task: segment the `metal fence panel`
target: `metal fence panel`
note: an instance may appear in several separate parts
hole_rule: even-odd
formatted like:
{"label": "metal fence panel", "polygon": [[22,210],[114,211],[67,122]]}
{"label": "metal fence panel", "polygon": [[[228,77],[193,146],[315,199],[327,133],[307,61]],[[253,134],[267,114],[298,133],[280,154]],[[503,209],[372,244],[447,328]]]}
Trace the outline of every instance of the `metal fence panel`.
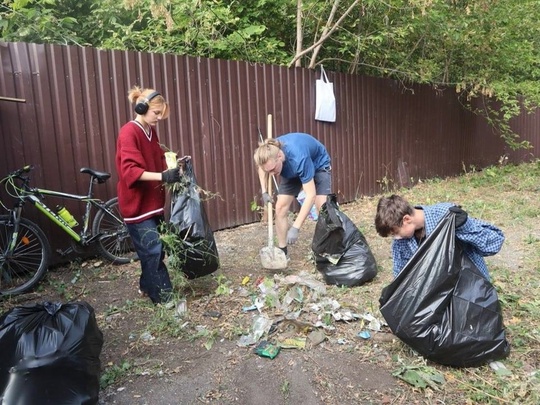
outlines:
{"label": "metal fence panel", "polygon": [[[211,226],[216,230],[258,221],[258,214],[250,210],[251,202],[259,197],[258,181],[252,155],[258,143],[258,126],[266,138],[266,114],[273,114],[273,136],[296,131],[310,133],[326,145],[332,158],[334,190],[343,204],[365,195],[372,195],[396,186],[409,186],[419,179],[456,175],[472,165],[478,168],[497,163],[503,154],[516,163],[539,156],[539,114],[524,114],[512,122],[514,129],[535,147],[528,150],[510,151],[483,119],[463,109],[453,89],[434,89],[428,86],[413,85],[406,89],[398,81],[330,72],[326,72],[336,88],[337,123],[315,122],[315,82],[319,71],[243,62],[170,55],[117,51],[106,51],[83,47],[0,42],[0,145],[3,157],[0,161],[0,175],[30,163],[38,167],[33,176],[33,183],[42,187],[84,194],[88,183],[78,170],[84,166],[113,173],[111,182],[97,188],[97,197],[107,199],[115,196],[115,144],[119,128],[135,116],[126,96],[133,84],[155,88],[165,96],[171,107],[170,117],[158,125],[159,141],[175,152],[192,156],[198,183],[205,189],[220,196],[205,202]],[[67,237],[38,217],[38,222],[51,237],[55,248],[68,244]],[[82,215],[82,207],[64,202],[72,212]]]}

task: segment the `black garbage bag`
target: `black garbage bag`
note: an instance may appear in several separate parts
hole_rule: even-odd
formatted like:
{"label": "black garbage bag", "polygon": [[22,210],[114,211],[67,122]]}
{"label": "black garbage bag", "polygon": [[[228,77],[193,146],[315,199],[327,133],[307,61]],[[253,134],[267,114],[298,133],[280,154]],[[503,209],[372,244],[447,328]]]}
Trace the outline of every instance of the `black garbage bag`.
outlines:
{"label": "black garbage bag", "polygon": [[15,307],[0,317],[0,403],[8,405],[14,404],[19,405],[51,404],[60,405],[98,404],[100,370],[101,366],[99,358],[103,344],[103,336],[97,325],[93,308],[87,302],[66,303],[68,304],[46,302],[29,306]]}
{"label": "black garbage bag", "polygon": [[321,208],[315,229],[314,237],[312,243],[312,250],[314,254],[317,269],[321,272],[326,283],[335,285],[352,287],[360,285],[373,279],[377,273],[377,266],[376,261],[365,238],[356,226],[339,208],[335,194],[331,194]]}
{"label": "black garbage bag", "polygon": [[172,258],[176,268],[180,269],[189,279],[201,277],[215,272],[220,266],[218,251],[211,227],[210,227],[200,194],[199,188],[196,181],[191,160],[188,160],[185,165],[185,175],[182,181],[181,190],[173,192],[171,204],[171,214],[169,230],[176,237],[169,239],[169,243],[165,242],[164,247],[166,252],[169,256],[169,263]]}
{"label": "black garbage bag", "polygon": [[506,357],[511,349],[506,339],[501,310],[496,290],[464,252],[460,241],[455,236],[455,214],[448,214],[439,224],[432,234],[425,240],[393,282],[383,289],[380,299],[380,310],[393,333],[405,343],[429,360],[448,366],[464,367],[477,366]]}

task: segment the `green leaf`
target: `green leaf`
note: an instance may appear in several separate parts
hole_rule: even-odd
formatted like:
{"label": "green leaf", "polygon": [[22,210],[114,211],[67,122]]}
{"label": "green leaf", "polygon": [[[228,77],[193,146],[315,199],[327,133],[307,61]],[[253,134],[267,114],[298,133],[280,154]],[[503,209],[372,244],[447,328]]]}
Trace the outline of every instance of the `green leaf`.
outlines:
{"label": "green leaf", "polygon": [[428,387],[435,390],[440,390],[440,386],[444,384],[445,380],[444,376],[435,369],[427,366],[405,366],[400,369],[392,373],[392,375],[397,377],[415,387],[423,389]]}

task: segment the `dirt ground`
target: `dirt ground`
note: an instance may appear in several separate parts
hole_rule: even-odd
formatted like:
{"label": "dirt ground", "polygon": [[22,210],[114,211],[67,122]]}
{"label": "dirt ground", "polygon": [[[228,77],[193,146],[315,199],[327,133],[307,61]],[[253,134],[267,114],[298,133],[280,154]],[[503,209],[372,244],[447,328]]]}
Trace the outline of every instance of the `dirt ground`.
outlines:
{"label": "dirt ground", "polygon": [[[182,291],[187,297],[187,312],[172,318],[172,324],[160,325],[156,320],[161,311],[177,311],[177,307],[167,308],[155,307],[138,295],[138,263],[114,267],[96,260],[86,262],[77,270],[74,266],[53,270],[38,291],[19,297],[20,303],[48,300],[85,300],[94,307],[100,327],[104,335],[104,345],[101,356],[103,372],[110,375],[113,369],[129,364],[113,383],[100,393],[100,404],[239,404],[380,404],[459,403],[458,399],[440,393],[436,399],[411,387],[392,375],[396,368],[395,358],[407,349],[389,333],[389,329],[365,318],[332,317],[326,321],[327,328],[313,328],[315,322],[325,318],[321,311],[310,313],[304,306],[294,327],[278,331],[271,339],[304,337],[315,330],[323,331],[324,341],[303,348],[282,348],[274,359],[258,355],[252,346],[239,345],[240,337],[248,332],[258,311],[246,310],[252,302],[245,291],[257,291],[256,279],[282,280],[285,276],[295,275],[324,284],[309,255],[315,222],[308,220],[301,229],[299,242],[290,249],[291,263],[286,271],[270,271],[261,268],[259,250],[266,244],[267,226],[262,222],[215,233],[221,264],[220,270],[211,276],[191,281]],[[373,281],[358,287],[344,288],[327,285],[325,293],[318,296],[316,300],[331,299],[339,304],[335,314],[351,314],[371,315],[382,322],[378,309],[378,300],[382,288],[391,281],[390,240],[377,237],[372,221],[376,202],[368,198],[341,207],[366,237],[377,260],[380,271]],[[272,322],[281,319],[287,314],[265,305],[261,310]],[[359,336],[359,332],[369,332],[367,340]],[[302,291],[307,295],[314,292],[304,286]],[[512,246],[506,245],[505,252],[512,252]]]}

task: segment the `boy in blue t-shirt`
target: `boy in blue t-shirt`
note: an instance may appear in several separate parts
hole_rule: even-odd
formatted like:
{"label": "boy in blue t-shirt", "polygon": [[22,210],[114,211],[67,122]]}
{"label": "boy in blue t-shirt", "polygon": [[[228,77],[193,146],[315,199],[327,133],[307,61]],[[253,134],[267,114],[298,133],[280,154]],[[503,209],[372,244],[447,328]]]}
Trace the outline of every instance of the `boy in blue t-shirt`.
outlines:
{"label": "boy in blue t-shirt", "polygon": [[[280,180],[275,208],[276,235],[278,239],[278,246],[287,254],[287,245],[295,243],[298,238],[299,230],[314,204],[319,212],[321,205],[326,202],[327,195],[331,193],[331,172],[330,157],[324,145],[312,136],[304,133],[289,133],[273,139],[268,139],[261,143],[254,153],[254,159],[258,169],[263,201],[266,204],[273,200],[267,191],[268,179],[270,175],[280,176]],[[306,197],[294,222],[289,229],[288,214],[290,207],[294,200],[303,189]]]}

